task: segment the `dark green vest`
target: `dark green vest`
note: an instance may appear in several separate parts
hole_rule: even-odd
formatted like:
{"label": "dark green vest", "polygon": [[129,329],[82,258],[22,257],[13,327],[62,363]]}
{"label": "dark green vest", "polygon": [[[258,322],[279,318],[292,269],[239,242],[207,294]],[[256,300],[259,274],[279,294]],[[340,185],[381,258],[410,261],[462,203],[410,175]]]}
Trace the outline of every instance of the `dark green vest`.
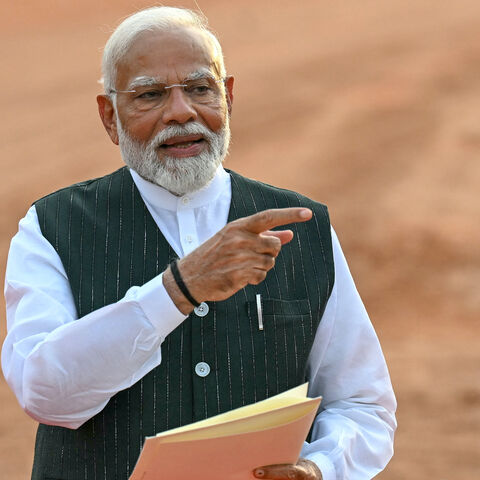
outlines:
{"label": "dark green vest", "polygon": [[[209,302],[209,313],[201,318],[193,314],[168,336],[162,345],[162,363],[130,388],[116,394],[102,411],[76,430],[40,424],[38,428],[32,479],[105,480],[127,479],[134,467],[145,437],[261,400],[304,382],[306,361],[334,281],[334,272],[329,220],[326,207],[298,194],[253,181],[231,172],[232,198],[229,221],[269,208],[304,206],[314,210],[314,218],[309,222],[287,226],[296,234],[293,241],[283,247],[274,268],[260,286],[249,285],[224,302]],[[127,169],[123,168],[107,176],[68,187],[41,199],[35,204],[42,233],[59,254],[68,276],[79,317],[122,298],[131,286],[143,284],[163,271],[176,255],[159,230],[147,209]],[[258,292],[263,296],[264,331],[259,331],[255,299]],[[195,374],[195,365],[202,360],[211,366],[211,373],[203,378]]]}

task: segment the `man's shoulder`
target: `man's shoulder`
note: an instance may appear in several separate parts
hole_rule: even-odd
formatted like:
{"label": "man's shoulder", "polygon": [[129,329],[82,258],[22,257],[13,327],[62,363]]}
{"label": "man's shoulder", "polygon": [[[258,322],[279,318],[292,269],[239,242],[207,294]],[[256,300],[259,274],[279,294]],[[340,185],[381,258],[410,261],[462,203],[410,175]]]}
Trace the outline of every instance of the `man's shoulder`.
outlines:
{"label": "man's shoulder", "polygon": [[86,189],[97,188],[97,186],[104,184],[108,185],[115,181],[122,180],[128,172],[128,168],[124,166],[110,173],[103,176],[90,179],[79,182],[62,188],[48,194],[36,200],[33,204],[35,205],[39,205],[55,198],[60,198],[66,195],[68,196],[80,192],[85,192]]}
{"label": "man's shoulder", "polygon": [[277,207],[285,207],[298,205],[317,209],[327,210],[327,206],[324,204],[308,197],[295,191],[279,187],[254,179],[246,177],[232,170],[226,169],[226,171],[230,174],[232,182],[232,189],[238,188],[243,190],[247,190],[253,192],[258,191],[265,197],[272,197],[276,203],[280,202]]}

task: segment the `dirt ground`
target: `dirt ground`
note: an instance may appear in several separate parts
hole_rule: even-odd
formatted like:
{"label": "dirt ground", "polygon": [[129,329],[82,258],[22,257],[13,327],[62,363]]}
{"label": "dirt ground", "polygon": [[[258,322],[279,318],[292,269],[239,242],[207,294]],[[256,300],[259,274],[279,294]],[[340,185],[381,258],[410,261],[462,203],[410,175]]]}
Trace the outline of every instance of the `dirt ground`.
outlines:
{"label": "dirt ground", "polygon": [[[383,480],[472,480],[480,478],[480,351],[478,344],[480,309],[480,200],[480,5],[478,0],[443,2],[436,0],[371,0],[334,2],[325,0],[229,2],[198,0],[224,45],[228,71],[237,77],[232,127],[233,143],[227,166],[255,178],[299,191],[329,205],[330,212],[358,286],[384,348],[399,403],[395,457],[379,478]],[[96,110],[101,49],[112,27],[126,14],[152,3],[139,0],[85,0],[78,2],[0,0],[1,69],[0,163],[4,178],[0,192],[0,250],[3,269],[11,236],[31,202],[40,196],[68,184],[107,173],[121,165],[119,154],[103,132]],[[14,480],[29,477],[36,424],[21,411],[2,377],[0,381],[0,478]],[[196,7],[193,0],[169,4]],[[5,323],[2,317],[0,335],[5,335]]]}

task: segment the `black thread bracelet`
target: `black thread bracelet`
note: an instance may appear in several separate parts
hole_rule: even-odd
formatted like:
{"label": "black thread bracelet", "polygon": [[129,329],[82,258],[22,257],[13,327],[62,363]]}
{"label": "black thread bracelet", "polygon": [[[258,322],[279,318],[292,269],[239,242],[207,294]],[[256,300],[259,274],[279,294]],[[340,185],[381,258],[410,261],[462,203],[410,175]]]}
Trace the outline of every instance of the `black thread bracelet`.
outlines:
{"label": "black thread bracelet", "polygon": [[178,269],[177,260],[174,260],[170,265],[171,270],[174,279],[178,287],[189,302],[196,307],[200,307],[200,303],[194,299],[184,282]]}

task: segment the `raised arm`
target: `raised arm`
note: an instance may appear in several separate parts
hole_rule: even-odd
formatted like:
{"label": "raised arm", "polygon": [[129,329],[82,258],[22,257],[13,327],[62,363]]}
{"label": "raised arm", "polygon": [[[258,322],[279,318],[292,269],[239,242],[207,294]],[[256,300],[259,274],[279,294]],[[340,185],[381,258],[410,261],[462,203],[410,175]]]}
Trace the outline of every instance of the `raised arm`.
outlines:
{"label": "raised arm", "polygon": [[[267,210],[239,219],[228,224],[214,236],[180,261],[178,266],[184,282],[196,301],[218,301],[226,299],[248,284],[258,284],[264,280],[268,272],[274,265],[282,246],[292,240],[294,234],[289,230],[271,231],[275,227],[309,220],[312,216],[311,210],[304,208],[284,208]],[[178,288],[169,268],[164,274],[164,286],[179,309],[186,315],[193,309],[193,305],[188,301]]]}

